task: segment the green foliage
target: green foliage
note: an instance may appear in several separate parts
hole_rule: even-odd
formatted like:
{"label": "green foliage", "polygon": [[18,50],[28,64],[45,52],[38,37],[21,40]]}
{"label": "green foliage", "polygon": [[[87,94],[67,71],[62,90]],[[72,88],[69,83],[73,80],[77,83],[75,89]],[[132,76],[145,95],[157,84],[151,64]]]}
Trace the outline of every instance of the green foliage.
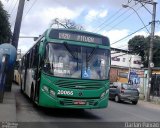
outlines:
{"label": "green foliage", "polygon": [[160,67],[160,37],[159,36],[155,36],[153,50],[153,61],[155,65],[155,67]]}
{"label": "green foliage", "polygon": [[0,44],[3,43],[5,43],[10,42],[11,36],[11,27],[9,21],[9,16],[7,12],[3,9],[3,6],[0,0]]}
{"label": "green foliage", "polygon": [[[146,37],[146,38],[143,36],[137,36],[133,37],[130,41],[129,39],[128,46],[129,50],[133,53],[140,55],[142,59],[142,64],[145,66],[143,67],[148,67],[148,54],[149,49],[150,37]],[[156,67],[160,67],[160,38],[159,36],[155,36],[153,46],[153,62],[155,66]]]}

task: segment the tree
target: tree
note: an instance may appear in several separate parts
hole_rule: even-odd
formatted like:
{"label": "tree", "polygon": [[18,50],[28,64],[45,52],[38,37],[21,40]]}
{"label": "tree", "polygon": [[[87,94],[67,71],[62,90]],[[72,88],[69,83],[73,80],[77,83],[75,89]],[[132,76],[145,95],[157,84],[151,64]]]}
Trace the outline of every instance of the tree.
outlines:
{"label": "tree", "polygon": [[[133,37],[133,38],[129,40],[128,45],[129,51],[133,53],[138,54],[140,57],[141,55],[142,61],[142,65],[143,63],[144,67],[148,67],[148,57],[149,53],[148,55],[149,52],[148,52],[150,40],[150,37],[149,36],[145,38],[144,36],[137,36]],[[160,67],[160,38],[159,36],[155,36],[154,40],[153,55],[153,62],[155,66],[156,67]]]}
{"label": "tree", "polygon": [[160,67],[160,37],[159,36],[155,36],[154,40],[153,53],[153,60],[155,67]]}
{"label": "tree", "polygon": [[0,0],[0,44],[8,42],[10,42],[11,36],[12,35],[11,31],[11,27],[9,21],[9,14],[7,13],[8,12],[3,9],[3,6]]}
{"label": "tree", "polygon": [[133,38],[129,40],[128,45],[129,51],[138,55],[141,56],[142,62],[142,63],[146,68],[147,64],[147,53],[148,55],[147,48],[147,44],[145,40],[145,37],[143,36],[137,36],[133,37]]}
{"label": "tree", "polygon": [[59,28],[67,28],[71,29],[84,30],[84,27],[75,23],[75,22],[69,19],[62,19],[56,18],[52,20],[50,27],[54,26],[53,25]]}

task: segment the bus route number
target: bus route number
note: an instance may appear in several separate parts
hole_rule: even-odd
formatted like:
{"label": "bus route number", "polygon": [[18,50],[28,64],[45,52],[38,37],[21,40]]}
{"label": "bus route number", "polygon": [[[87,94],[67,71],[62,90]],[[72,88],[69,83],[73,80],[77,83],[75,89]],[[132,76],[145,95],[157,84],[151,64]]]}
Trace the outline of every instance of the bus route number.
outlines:
{"label": "bus route number", "polygon": [[62,39],[70,39],[70,34],[64,33],[59,33],[59,38]]}
{"label": "bus route number", "polygon": [[62,95],[73,95],[73,91],[60,90],[59,89],[57,94]]}

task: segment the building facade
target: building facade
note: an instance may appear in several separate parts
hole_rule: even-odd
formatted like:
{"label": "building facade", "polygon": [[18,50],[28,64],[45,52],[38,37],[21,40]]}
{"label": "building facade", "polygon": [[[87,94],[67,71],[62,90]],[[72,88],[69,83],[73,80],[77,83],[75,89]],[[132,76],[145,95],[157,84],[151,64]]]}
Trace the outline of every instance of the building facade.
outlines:
{"label": "building facade", "polygon": [[128,83],[129,79],[129,76],[130,72],[133,72],[133,68],[135,72],[138,72],[139,69],[140,71],[142,66],[141,62],[141,58],[140,56],[129,53],[129,51],[117,49],[112,48],[111,55],[111,62],[110,79],[111,83],[114,82],[118,82],[116,81]]}

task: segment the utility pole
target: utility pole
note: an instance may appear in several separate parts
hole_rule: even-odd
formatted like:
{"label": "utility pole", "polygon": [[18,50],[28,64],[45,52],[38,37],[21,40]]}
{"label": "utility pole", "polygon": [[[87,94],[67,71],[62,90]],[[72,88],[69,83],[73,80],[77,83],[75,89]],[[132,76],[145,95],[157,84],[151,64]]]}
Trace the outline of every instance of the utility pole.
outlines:
{"label": "utility pole", "polygon": [[25,0],[19,0],[18,10],[17,13],[16,20],[14,28],[13,36],[12,41],[12,45],[15,46],[16,50],[18,46],[19,35],[21,26],[21,24],[23,13],[24,6]]}
{"label": "utility pole", "polygon": [[[16,20],[14,28],[12,40],[11,44],[17,49],[18,45],[19,36],[21,25],[21,24],[23,13],[24,6],[25,0],[19,0],[18,10],[17,13]],[[9,92],[11,91],[13,76],[14,78],[14,69],[13,69],[9,72],[7,72],[7,76],[6,80],[7,78],[6,82],[5,91],[9,91]]]}
{"label": "utility pole", "polygon": [[[150,38],[149,49],[149,54],[148,59],[149,57],[148,62],[148,75],[147,73],[148,79],[148,84],[146,88],[145,95],[145,101],[150,101],[150,91],[151,87],[152,71],[153,66],[154,68],[153,59],[153,46],[154,40],[155,26],[156,10],[156,6],[157,2],[154,2],[157,0],[135,0],[133,1],[138,2],[143,5],[144,8],[152,15],[151,28]],[[151,4],[153,7],[153,12],[151,13],[145,6],[145,4]],[[128,0],[128,4],[129,3],[133,0]],[[128,6],[123,6],[126,7]]]}
{"label": "utility pole", "polygon": [[151,86],[152,72],[152,68],[154,64],[153,63],[153,47],[154,39],[155,25],[156,10],[156,5],[157,3],[156,2],[152,2],[153,8],[152,18],[151,27],[150,41],[149,48],[149,54],[148,69],[148,84],[146,92],[145,100],[148,101],[150,101],[150,92]]}

